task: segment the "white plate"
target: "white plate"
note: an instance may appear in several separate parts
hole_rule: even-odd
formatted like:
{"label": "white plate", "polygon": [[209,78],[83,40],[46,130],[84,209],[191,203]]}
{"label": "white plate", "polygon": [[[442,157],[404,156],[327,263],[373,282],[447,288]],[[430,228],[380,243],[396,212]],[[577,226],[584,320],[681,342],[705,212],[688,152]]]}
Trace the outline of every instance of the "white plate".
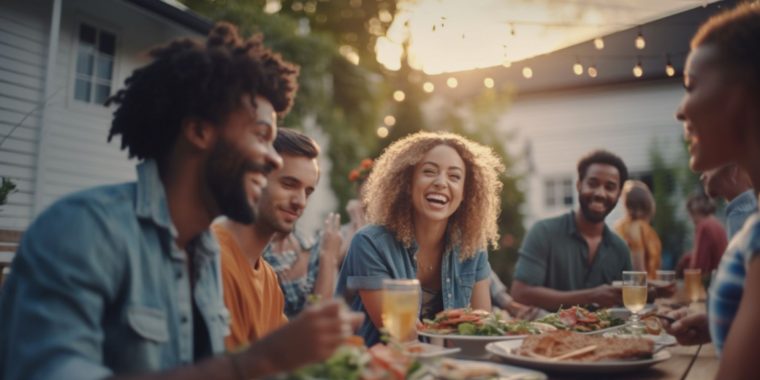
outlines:
{"label": "white plate", "polygon": [[422,359],[438,357],[451,354],[457,353],[461,351],[461,348],[457,347],[448,348],[443,346],[437,345],[421,342],[414,342],[408,345],[418,347],[419,347],[418,352],[406,351],[409,347],[405,346],[405,351],[410,357],[422,358]]}
{"label": "white plate", "polygon": [[486,346],[486,350],[495,355],[512,364],[549,371],[573,373],[608,373],[625,372],[634,370],[643,369],[671,358],[671,354],[667,351],[659,351],[650,359],[605,361],[593,362],[551,361],[514,354],[512,351],[521,346],[523,340],[512,340],[514,341],[496,342],[490,343]]}
{"label": "white plate", "polygon": [[489,343],[507,340],[524,339],[527,335],[501,336],[478,336],[430,333],[423,331],[418,331],[418,335],[431,338],[431,343],[449,347],[456,347],[461,349],[457,356],[470,359],[486,359],[490,355],[485,349],[485,345]]}
{"label": "white plate", "polygon": [[636,336],[628,332],[610,332],[602,335],[606,337],[631,338],[638,338],[638,337],[652,340],[655,344],[655,349],[657,349],[657,346],[669,346],[677,344],[677,341],[675,337],[671,335],[665,333],[657,335],[649,334],[643,334]]}
{"label": "white plate", "polygon": [[[491,362],[477,361],[453,359],[445,359],[443,360],[455,362],[457,365],[466,366],[470,365],[477,366],[485,366],[497,369],[499,378],[514,380],[546,380],[548,379],[547,375],[541,372],[529,369],[522,368],[503,364],[499,364]],[[445,375],[441,378],[445,378]]]}

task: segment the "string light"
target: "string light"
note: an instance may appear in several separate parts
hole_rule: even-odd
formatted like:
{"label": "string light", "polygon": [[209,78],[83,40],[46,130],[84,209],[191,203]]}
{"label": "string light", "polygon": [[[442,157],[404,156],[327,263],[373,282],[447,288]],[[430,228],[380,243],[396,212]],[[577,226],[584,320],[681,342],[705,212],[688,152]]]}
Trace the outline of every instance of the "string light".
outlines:
{"label": "string light", "polygon": [[578,76],[582,75],[584,71],[583,66],[578,58],[576,58],[576,62],[573,66],[573,71],[576,76]]}
{"label": "string light", "polygon": [[592,63],[592,65],[588,67],[587,72],[590,78],[596,78],[598,74],[597,68]]}
{"label": "string light", "polygon": [[458,81],[457,79],[453,77],[449,77],[446,82],[448,87],[452,88],[456,88],[458,85]]}
{"label": "string light", "polygon": [[637,64],[633,67],[632,71],[634,76],[637,78],[638,78],[642,77],[644,72],[643,69],[640,59],[638,59]]}
{"label": "string light", "polygon": [[669,55],[666,55],[666,63],[665,72],[668,77],[673,77],[675,74],[675,69],[672,64],[670,59]]}
{"label": "string light", "polygon": [[378,137],[382,138],[386,138],[389,134],[389,130],[388,128],[384,126],[379,126],[376,132]]}
{"label": "string light", "polygon": [[388,115],[384,117],[384,124],[389,127],[394,126],[396,123],[396,118],[392,115]]}
{"label": "string light", "polygon": [[405,93],[404,92],[400,90],[396,90],[393,94],[393,97],[395,101],[400,102],[404,101],[405,97]]}
{"label": "string light", "polygon": [[527,79],[528,79],[532,78],[533,74],[533,70],[528,66],[527,66],[522,69],[522,75]]}
{"label": "string light", "polygon": [[484,80],[484,86],[489,89],[494,87],[495,84],[494,79],[493,79],[490,77],[486,77]]}
{"label": "string light", "polygon": [[423,84],[423,90],[427,93],[431,93],[433,92],[435,88],[434,84],[428,81]]}
{"label": "string light", "polygon": [[502,62],[502,66],[506,68],[507,68],[511,67],[512,63],[510,60],[506,59]]}
{"label": "string light", "polygon": [[279,0],[267,0],[264,8],[264,12],[268,14],[274,14],[280,11],[282,7],[281,1]]}
{"label": "string light", "polygon": [[638,34],[634,42],[635,47],[640,50],[644,49],[646,45],[646,42],[644,38],[640,27],[638,33]]}
{"label": "string light", "polygon": [[603,38],[599,37],[598,37],[593,40],[594,47],[598,50],[600,50],[604,49],[605,46]]}

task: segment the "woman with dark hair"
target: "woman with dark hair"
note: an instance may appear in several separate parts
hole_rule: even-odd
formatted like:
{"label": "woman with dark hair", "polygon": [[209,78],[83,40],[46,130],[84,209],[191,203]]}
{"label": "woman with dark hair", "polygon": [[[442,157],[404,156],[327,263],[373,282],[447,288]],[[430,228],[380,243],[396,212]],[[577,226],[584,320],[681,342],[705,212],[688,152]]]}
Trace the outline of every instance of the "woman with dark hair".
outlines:
{"label": "woman with dark hair", "polygon": [[[677,112],[677,118],[684,123],[685,136],[689,144],[690,166],[692,170],[701,172],[734,162],[748,173],[757,192],[760,181],[760,3],[745,3],[715,16],[702,25],[693,39],[684,74],[685,94]],[[760,217],[756,213],[747,220],[741,231],[735,236],[721,262],[716,277],[711,286],[708,308],[710,335],[722,357],[717,379],[754,379],[760,371],[756,348],[760,335],[757,319],[760,312]],[[687,316],[669,329],[683,342],[702,343],[711,339],[705,332],[705,314]]]}
{"label": "woman with dark hair", "polygon": [[686,267],[692,269],[700,269],[703,275],[708,276],[717,268],[721,258],[728,244],[726,231],[721,223],[714,215],[716,210],[716,206],[714,202],[704,194],[694,194],[688,198],[686,207],[694,225],[694,248],[692,252],[690,261],[686,263]]}
{"label": "woman with dark hair", "polygon": [[351,301],[351,309],[364,312],[368,316],[359,331],[368,345],[379,342],[379,328],[384,327],[381,319],[382,279],[418,279],[422,289],[421,318],[431,318],[444,309],[471,307],[475,309],[490,310],[489,277],[491,272],[485,249],[489,244],[496,246],[498,239],[497,218],[499,214],[501,183],[498,178],[504,166],[490,149],[452,133],[419,132],[394,142],[376,162],[362,192],[362,198],[370,224],[358,231],[352,241],[339,276],[337,294],[359,293]]}
{"label": "woman with dark hair", "polygon": [[615,224],[615,230],[627,243],[631,251],[631,259],[634,271],[646,271],[650,279],[656,279],[656,271],[660,269],[661,259],[661,242],[656,232],[649,223],[654,214],[655,210],[654,197],[645,183],[637,180],[627,180],[624,185],[621,196],[626,210],[626,215]]}

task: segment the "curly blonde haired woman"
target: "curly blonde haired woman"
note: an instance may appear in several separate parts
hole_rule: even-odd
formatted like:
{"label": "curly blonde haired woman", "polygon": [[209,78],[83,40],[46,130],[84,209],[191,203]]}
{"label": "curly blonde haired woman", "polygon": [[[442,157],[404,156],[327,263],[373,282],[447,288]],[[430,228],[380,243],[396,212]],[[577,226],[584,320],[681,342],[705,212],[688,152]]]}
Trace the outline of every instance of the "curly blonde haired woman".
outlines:
{"label": "curly blonde haired woman", "polygon": [[502,186],[498,177],[505,167],[490,149],[452,133],[419,132],[394,142],[377,161],[365,185],[362,197],[370,224],[358,232],[353,239],[338,280],[337,294],[359,293],[351,302],[352,309],[363,312],[368,316],[359,331],[369,346],[377,342],[381,326],[381,296],[382,280],[388,278],[419,279],[422,289],[421,318],[432,318],[437,312],[447,309],[466,307],[490,310],[489,280],[490,270],[486,250],[489,244],[495,247],[498,240],[497,220],[500,210],[500,193]]}
{"label": "curly blonde haired woman", "polygon": [[646,271],[650,279],[656,279],[656,273],[661,264],[661,242],[656,232],[649,223],[655,212],[655,203],[653,195],[646,184],[637,180],[627,180],[624,185],[621,196],[626,210],[626,215],[615,223],[615,231],[625,240],[631,251],[631,260],[635,271]]}

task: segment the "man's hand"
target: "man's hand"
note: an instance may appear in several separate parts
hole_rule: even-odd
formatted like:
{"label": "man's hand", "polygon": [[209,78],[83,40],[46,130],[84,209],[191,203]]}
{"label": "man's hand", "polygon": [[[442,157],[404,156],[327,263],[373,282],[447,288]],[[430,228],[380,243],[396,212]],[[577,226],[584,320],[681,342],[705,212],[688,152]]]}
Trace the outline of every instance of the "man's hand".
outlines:
{"label": "man's hand", "polygon": [[[340,300],[330,300],[307,308],[289,323],[253,345],[244,355],[243,360],[256,358],[257,355],[266,355],[274,373],[290,371],[311,363],[323,361],[332,355],[339,345],[352,335],[364,319],[364,314],[349,311]],[[256,371],[250,371],[246,373],[256,373]]]}
{"label": "man's hand", "polygon": [[541,312],[541,308],[531,307],[520,303],[513,301],[507,305],[506,310],[514,317],[519,320],[525,320],[529,321],[533,320],[537,318]]}
{"label": "man's hand", "polygon": [[591,299],[591,303],[595,303],[603,307],[611,307],[616,306],[621,304],[622,296],[622,288],[616,287],[609,285],[605,284],[592,289]]}
{"label": "man's hand", "polygon": [[342,238],[340,232],[340,214],[336,213],[330,213],[324,222],[320,243],[320,260],[336,267],[341,257],[341,250]]}
{"label": "man's hand", "polygon": [[706,313],[688,314],[685,308],[671,312],[667,315],[678,320],[670,324],[664,323],[665,330],[670,334],[676,337],[677,341],[682,345],[694,345],[708,343],[712,341],[709,332],[709,327]]}

